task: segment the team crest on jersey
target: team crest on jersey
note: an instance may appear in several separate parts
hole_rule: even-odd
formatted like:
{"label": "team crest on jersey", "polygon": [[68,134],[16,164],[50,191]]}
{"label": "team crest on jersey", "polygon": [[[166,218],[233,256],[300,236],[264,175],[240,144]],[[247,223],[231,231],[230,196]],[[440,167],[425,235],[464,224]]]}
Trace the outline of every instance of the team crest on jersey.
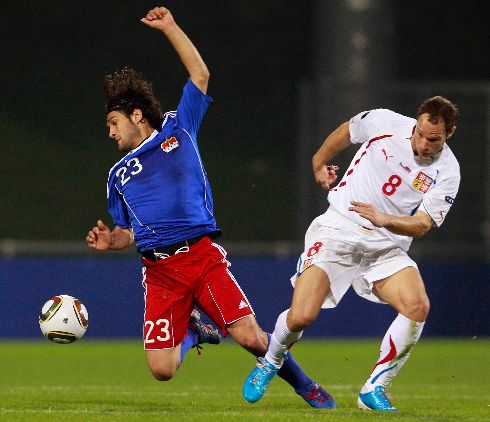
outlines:
{"label": "team crest on jersey", "polygon": [[312,262],[313,259],[311,258],[304,260],[303,264],[301,268],[301,272],[305,271],[307,268],[311,266]]}
{"label": "team crest on jersey", "polygon": [[417,176],[414,180],[412,184],[416,189],[424,193],[426,193],[433,182],[433,179],[422,172],[419,172]]}
{"label": "team crest on jersey", "polygon": [[163,151],[168,153],[179,146],[179,143],[176,137],[173,136],[169,138],[165,138],[165,141],[161,143],[161,148]]}

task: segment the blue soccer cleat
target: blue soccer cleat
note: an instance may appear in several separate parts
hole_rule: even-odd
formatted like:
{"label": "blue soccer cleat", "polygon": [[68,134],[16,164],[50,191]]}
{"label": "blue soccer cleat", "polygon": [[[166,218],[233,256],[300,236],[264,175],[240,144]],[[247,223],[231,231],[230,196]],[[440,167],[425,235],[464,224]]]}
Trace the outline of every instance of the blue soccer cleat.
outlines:
{"label": "blue soccer cleat", "polygon": [[315,382],[308,385],[305,393],[300,395],[311,407],[316,408],[321,408],[336,409],[336,403],[334,399],[325,389]]}
{"label": "blue soccer cleat", "polygon": [[191,314],[189,322],[188,327],[196,332],[198,337],[198,342],[197,346],[204,343],[213,344],[219,344],[221,340],[221,336],[218,330],[209,324],[203,324],[200,318],[200,314],[195,308]]}
{"label": "blue soccer cleat", "polygon": [[358,397],[358,404],[359,408],[366,410],[389,411],[397,411],[397,408],[393,407],[386,394],[384,386],[376,386],[374,390],[370,392],[366,393],[360,393]]}
{"label": "blue soccer cleat", "polygon": [[249,375],[245,381],[243,388],[243,395],[246,401],[252,403],[256,402],[262,398],[268,387],[270,382],[277,373],[280,368],[278,368],[264,358],[258,358],[259,361],[253,371]]}

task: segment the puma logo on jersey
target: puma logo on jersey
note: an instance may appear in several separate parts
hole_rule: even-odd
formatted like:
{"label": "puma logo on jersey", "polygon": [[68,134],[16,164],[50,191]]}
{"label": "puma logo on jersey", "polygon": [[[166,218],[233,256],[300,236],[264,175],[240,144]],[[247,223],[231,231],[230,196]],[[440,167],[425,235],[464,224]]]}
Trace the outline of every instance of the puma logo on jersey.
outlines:
{"label": "puma logo on jersey", "polygon": [[400,165],[405,171],[410,172],[411,172],[411,169],[402,162],[399,163]]}
{"label": "puma logo on jersey", "polygon": [[392,158],[394,156],[392,155],[388,155],[387,151],[383,148],[382,151],[384,154],[387,162],[388,158]]}
{"label": "puma logo on jersey", "polygon": [[239,309],[243,309],[248,307],[249,305],[243,300],[242,299],[239,305]]}
{"label": "puma logo on jersey", "polygon": [[161,143],[161,148],[164,152],[168,152],[167,153],[176,148],[179,146],[179,143],[177,139],[173,136],[169,138],[165,138],[165,141]]}

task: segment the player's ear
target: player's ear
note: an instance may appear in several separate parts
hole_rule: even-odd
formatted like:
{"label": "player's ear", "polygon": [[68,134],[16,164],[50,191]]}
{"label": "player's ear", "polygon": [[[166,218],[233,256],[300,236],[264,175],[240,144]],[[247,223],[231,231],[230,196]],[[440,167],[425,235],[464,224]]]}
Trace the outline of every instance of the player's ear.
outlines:
{"label": "player's ear", "polygon": [[143,113],[142,113],[141,109],[137,108],[135,108],[130,117],[134,124],[143,123],[144,121]]}
{"label": "player's ear", "polygon": [[448,133],[446,137],[446,140],[450,139],[451,137],[454,133],[456,129],[456,126],[453,126]]}

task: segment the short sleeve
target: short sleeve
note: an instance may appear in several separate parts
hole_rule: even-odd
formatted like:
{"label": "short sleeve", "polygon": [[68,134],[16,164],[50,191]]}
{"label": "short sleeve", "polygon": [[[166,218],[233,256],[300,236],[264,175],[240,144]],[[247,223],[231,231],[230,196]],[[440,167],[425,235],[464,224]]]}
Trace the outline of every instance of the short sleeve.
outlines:
{"label": "short sleeve", "polygon": [[130,228],[131,226],[129,217],[125,203],[123,201],[122,195],[117,191],[114,185],[110,186],[108,182],[107,188],[108,200],[108,211],[111,216],[113,220],[114,225],[123,228]]}
{"label": "short sleeve", "polygon": [[[395,128],[401,124],[407,125],[407,117],[406,117],[387,109],[375,109],[368,111],[364,111],[351,118],[349,122],[349,129],[351,141],[354,144],[359,144],[364,142],[377,136],[383,135],[387,133],[393,133],[394,128]],[[409,119],[408,122],[415,121],[414,119]]]}
{"label": "short sleeve", "polygon": [[422,203],[419,209],[427,213],[439,228],[444,221],[446,216],[454,202],[459,188],[460,178],[459,171],[452,176],[441,180],[437,180],[436,184],[431,187],[428,192],[424,195]]}
{"label": "short sleeve", "polygon": [[182,96],[179,104],[177,108],[177,113],[176,118],[178,126],[185,129],[195,138],[203,119],[209,105],[213,101],[211,97],[205,94],[194,84],[190,78],[184,87]]}
{"label": "short sleeve", "polygon": [[369,139],[369,127],[372,122],[372,118],[375,112],[374,109],[370,111],[364,111],[356,115],[350,119],[349,124],[349,129],[351,141],[354,144],[362,143]]}

